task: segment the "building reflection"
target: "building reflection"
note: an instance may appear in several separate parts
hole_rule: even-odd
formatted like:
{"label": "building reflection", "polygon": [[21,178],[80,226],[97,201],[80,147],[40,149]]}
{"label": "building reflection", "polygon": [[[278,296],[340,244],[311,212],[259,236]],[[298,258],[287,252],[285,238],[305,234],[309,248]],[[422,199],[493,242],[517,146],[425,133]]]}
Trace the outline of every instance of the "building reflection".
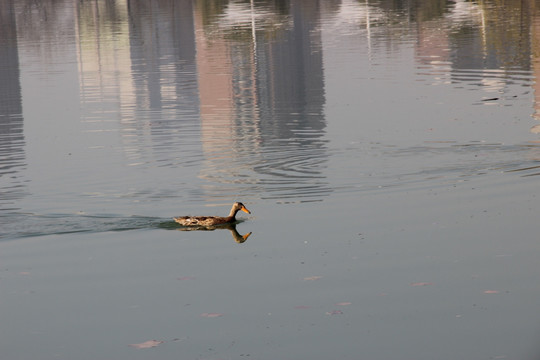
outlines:
{"label": "building reflection", "polygon": [[[190,161],[198,166],[196,183],[203,190],[196,195],[209,198],[239,196],[274,198],[289,201],[320,200],[331,191],[324,172],[328,157],[326,131],[322,33],[332,26],[341,31],[361,30],[371,51],[372,42],[384,43],[378,49],[389,50],[395,42],[409,41],[413,45],[419,73],[440,74],[435,81],[458,81],[481,85],[486,91],[501,92],[510,82],[515,71],[531,71],[535,77],[538,66],[538,12],[533,1],[506,1],[505,9],[480,2],[442,0],[399,2],[387,0],[372,1],[334,0],[325,2],[284,0],[263,1],[183,0],[91,0],[65,3],[48,1],[41,4],[53,16],[75,26],[82,120],[88,132],[119,131],[124,152],[131,165],[159,162],[163,166],[182,168],[189,161],[170,157],[181,148],[190,153]],[[24,166],[24,157],[19,77],[18,72],[17,37],[12,0],[1,4],[1,54],[4,67],[0,89],[5,95],[2,100],[2,151],[9,164],[6,170],[19,172]],[[42,26],[54,26],[54,21],[39,23],[33,16],[19,16],[25,37],[38,37]],[[20,1],[20,10],[31,9],[35,1]],[[321,21],[321,16],[334,18],[334,23]],[[534,81],[536,110],[539,96]],[[503,20],[512,26],[496,26]]]}
{"label": "building reflection", "polygon": [[25,147],[25,139],[23,131],[23,122],[20,77],[16,21],[13,1],[2,1],[0,7],[0,127],[0,210],[16,210],[16,201],[26,194],[26,189],[23,171],[26,165]]}
{"label": "building reflection", "polygon": [[[534,109],[533,118],[538,121],[540,121],[540,7],[537,7],[535,2],[531,2],[530,7],[530,11],[532,18],[530,29],[531,37],[531,57],[532,69],[535,80],[531,83],[534,91]],[[540,134],[540,122],[531,127],[531,133]]]}
{"label": "building reflection", "polygon": [[[185,137],[177,135],[187,122],[196,123],[199,109],[197,88],[192,7],[192,1],[157,0],[151,1],[131,0],[113,1],[90,1],[78,3],[79,54],[82,102],[87,106],[86,112],[89,124],[96,124],[95,131],[106,130],[112,113],[118,117],[124,150],[131,164],[164,161],[173,146],[181,145]],[[108,111],[103,112],[104,106]]]}
{"label": "building reflection", "polygon": [[[419,70],[438,74],[435,81],[472,83],[494,93],[503,91],[508,82],[505,70],[530,69],[530,43],[526,29],[531,20],[523,2],[508,1],[509,14],[501,14],[499,8],[476,2],[437,0],[425,2],[360,1],[346,0],[325,3],[281,0],[253,2],[244,1],[138,0],[99,1],[79,2],[78,8],[81,84],[81,93],[87,104],[109,98],[103,93],[96,94],[95,90],[118,89],[110,98],[112,106],[118,106],[118,120],[122,125],[124,150],[134,165],[146,161],[173,161],[167,158],[170,151],[197,137],[202,149],[199,177],[204,196],[211,198],[243,195],[283,198],[320,198],[330,192],[324,173],[327,157],[323,108],[325,104],[321,31],[321,12],[333,12],[340,28],[364,27],[369,48],[373,37],[382,42],[403,41],[404,34],[415,37],[415,54]],[[492,23],[503,19],[514,25],[509,30]],[[381,29],[386,32],[382,37],[375,32]]]}
{"label": "building reflection", "polygon": [[[535,39],[535,1],[506,1],[504,7],[496,7],[484,2],[472,2],[460,0],[445,7],[445,11],[431,21],[418,22],[419,39],[417,49],[417,60],[421,63],[448,74],[448,81],[461,82],[481,86],[484,92],[493,93],[493,99],[499,99],[518,78],[528,77],[537,78],[538,74],[534,53]],[[537,118],[539,104],[537,86],[538,81],[530,81],[535,93],[533,118]],[[532,132],[540,131],[536,126],[531,129]],[[441,20],[448,25],[440,27]],[[501,22],[508,26],[500,26]],[[441,28],[445,29],[442,33]]]}
{"label": "building reflection", "polygon": [[319,19],[320,13],[318,2],[307,2],[270,1],[253,3],[217,2],[209,8],[209,2],[199,1],[195,10],[197,39],[197,58],[201,107],[202,140],[205,160],[200,176],[205,181],[205,194],[212,198],[224,193],[248,196],[315,201],[330,192],[322,171],[327,158],[324,137],[325,122],[323,113],[324,93],[321,32]]}
{"label": "building reflection", "polygon": [[[524,2],[510,1],[506,6],[510,11],[501,13],[499,8],[493,7],[485,3],[481,3],[459,0],[452,2],[441,2],[441,6],[430,11],[424,11],[420,8],[416,9],[416,14],[422,21],[417,21],[418,41],[416,47],[416,58],[419,64],[426,69],[437,71],[441,74],[447,75],[447,81],[463,82],[478,85],[486,92],[499,93],[506,87],[508,82],[507,77],[518,69],[527,71],[530,67],[529,50],[529,41],[527,32],[522,31],[530,21],[527,14],[522,8]],[[501,20],[507,22],[512,25],[508,27],[500,27]]]}
{"label": "building reflection", "polygon": [[[404,37],[414,39],[415,58],[420,76],[429,75],[431,84],[452,83],[463,83],[481,87],[483,92],[493,94],[494,99],[508,92],[508,87],[524,78],[532,76],[530,83],[535,93],[533,118],[539,119],[540,96],[537,87],[538,67],[538,12],[536,0],[506,0],[503,4],[495,5],[489,2],[479,2],[463,0],[441,0],[404,2],[384,1],[362,1],[344,0],[332,10],[340,26],[351,28],[362,29],[367,38],[367,45],[369,49],[373,40],[388,43],[387,48],[394,42],[403,43]],[[531,131],[540,133],[540,126],[534,126]],[[385,32],[383,37],[373,29],[378,29]]]}
{"label": "building reflection", "polygon": [[[193,152],[188,158],[197,158],[194,138],[202,149],[202,160],[197,161],[200,168],[199,179],[204,196],[210,198],[238,195],[288,197],[317,197],[329,191],[322,172],[326,160],[324,136],[325,123],[323,118],[324,90],[319,22],[320,10],[317,3],[271,1],[258,3],[180,0],[120,0],[113,2],[95,0],[77,3],[78,55],[83,116],[89,130],[97,132],[110,130],[119,122],[124,151],[132,164],[163,162],[178,167],[186,166],[185,158],[172,160],[169,155],[181,147]],[[111,122],[111,115],[117,117],[116,122]]]}

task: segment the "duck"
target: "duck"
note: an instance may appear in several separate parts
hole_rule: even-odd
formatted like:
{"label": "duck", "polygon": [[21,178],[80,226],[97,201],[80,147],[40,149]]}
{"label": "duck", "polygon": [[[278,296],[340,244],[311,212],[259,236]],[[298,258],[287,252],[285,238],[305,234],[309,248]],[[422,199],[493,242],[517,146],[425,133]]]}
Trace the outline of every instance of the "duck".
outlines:
{"label": "duck", "polygon": [[191,216],[173,217],[174,221],[184,226],[206,227],[224,224],[228,224],[236,222],[236,216],[237,212],[241,210],[251,215],[251,212],[240,202],[235,202],[232,207],[228,216],[227,217],[207,216]]}

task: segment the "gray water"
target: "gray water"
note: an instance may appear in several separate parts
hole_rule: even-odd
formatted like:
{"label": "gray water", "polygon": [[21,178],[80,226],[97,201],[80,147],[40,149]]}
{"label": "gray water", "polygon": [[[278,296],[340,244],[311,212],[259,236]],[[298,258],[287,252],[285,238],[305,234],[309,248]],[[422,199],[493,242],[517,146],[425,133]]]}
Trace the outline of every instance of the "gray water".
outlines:
{"label": "gray water", "polygon": [[[254,1],[10,1],[0,3],[0,359],[103,359],[538,359],[540,355],[539,221],[540,132],[536,70],[540,69],[540,3],[533,1]],[[250,210],[234,228],[187,232],[171,220],[178,215],[226,215],[234,201],[242,201]]]}

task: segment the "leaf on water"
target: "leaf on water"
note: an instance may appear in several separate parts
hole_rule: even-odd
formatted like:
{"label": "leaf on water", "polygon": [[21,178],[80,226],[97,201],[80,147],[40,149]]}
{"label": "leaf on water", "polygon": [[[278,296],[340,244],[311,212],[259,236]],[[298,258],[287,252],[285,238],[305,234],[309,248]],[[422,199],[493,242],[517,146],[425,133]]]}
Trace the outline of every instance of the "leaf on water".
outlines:
{"label": "leaf on water", "polygon": [[129,344],[129,346],[139,349],[153,348],[165,342],[163,341],[154,340],[150,340],[145,342],[136,344]]}
{"label": "leaf on water", "polygon": [[194,280],[195,278],[196,277],[188,276],[185,276],[177,278],[177,280],[183,281],[184,280]]}
{"label": "leaf on water", "polygon": [[220,313],[204,313],[200,315],[203,317],[212,318],[221,317],[224,315]]}
{"label": "leaf on water", "polygon": [[486,290],[485,289],[484,294],[496,294],[500,292],[496,290],[495,290]]}
{"label": "leaf on water", "polygon": [[342,314],[344,313],[340,310],[332,310],[334,311],[326,312],[326,315],[337,315]]}
{"label": "leaf on water", "polygon": [[346,306],[351,305],[351,302],[338,302],[340,303],[336,303],[335,305],[340,306]]}
{"label": "leaf on water", "polygon": [[309,277],[306,277],[302,280],[307,281],[312,281],[317,280],[322,278],[322,276],[313,276]]}
{"label": "leaf on water", "polygon": [[433,283],[429,282],[416,282],[414,283],[409,284],[412,286],[426,286],[433,285]]}

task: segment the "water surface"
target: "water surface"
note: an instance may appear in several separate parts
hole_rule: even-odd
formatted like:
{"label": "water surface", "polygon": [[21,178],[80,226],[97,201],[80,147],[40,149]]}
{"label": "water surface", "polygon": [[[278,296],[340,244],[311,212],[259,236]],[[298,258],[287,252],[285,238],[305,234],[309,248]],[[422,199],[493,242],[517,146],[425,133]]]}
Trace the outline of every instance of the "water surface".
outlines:
{"label": "water surface", "polygon": [[[426,1],[422,2],[360,1],[305,2],[299,1],[67,1],[6,1],[0,7],[0,270],[1,357],[8,359],[242,359],[536,359],[539,355],[537,236],[539,160],[537,87],[539,16],[536,1],[477,2],[471,1]],[[184,231],[170,220],[177,215],[225,215],[234,201],[241,201],[253,212],[233,228],[208,231]]]}

